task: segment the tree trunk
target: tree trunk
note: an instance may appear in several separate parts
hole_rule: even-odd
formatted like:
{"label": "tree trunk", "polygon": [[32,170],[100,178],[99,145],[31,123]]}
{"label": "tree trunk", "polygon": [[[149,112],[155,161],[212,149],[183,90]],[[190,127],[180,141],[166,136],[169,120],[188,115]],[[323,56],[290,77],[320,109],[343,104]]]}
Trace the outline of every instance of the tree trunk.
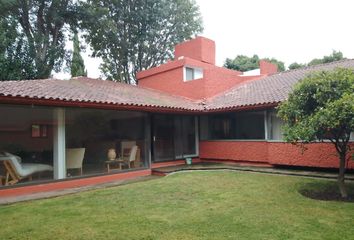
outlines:
{"label": "tree trunk", "polygon": [[348,196],[345,186],[345,164],[346,158],[345,160],[346,155],[344,154],[340,154],[340,164],[339,169],[338,184],[341,196],[343,197],[341,198],[347,198]]}

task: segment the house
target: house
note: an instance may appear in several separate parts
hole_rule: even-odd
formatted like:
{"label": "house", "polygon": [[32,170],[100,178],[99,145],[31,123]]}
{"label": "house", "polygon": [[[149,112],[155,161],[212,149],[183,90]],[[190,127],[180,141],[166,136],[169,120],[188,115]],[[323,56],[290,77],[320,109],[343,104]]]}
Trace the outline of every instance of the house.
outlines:
{"label": "house", "polygon": [[[138,86],[82,77],[78,77],[67,80],[48,79],[27,81],[0,81],[0,161],[9,163],[2,177],[12,171],[8,178],[14,180],[13,186],[20,186],[19,180],[41,174],[40,178],[35,179],[32,183],[51,182],[55,187],[76,186],[151,174],[152,167],[181,164],[186,157],[191,157],[195,161],[224,161],[243,162],[273,166],[297,166],[304,167],[337,168],[338,164],[334,147],[329,143],[311,143],[304,155],[298,147],[282,141],[281,120],[276,116],[275,107],[286,99],[295,84],[311,72],[342,67],[354,68],[354,60],[346,60],[278,73],[276,65],[265,61],[260,61],[259,69],[245,73],[215,66],[215,43],[203,36],[178,44],[175,48],[175,59],[162,65],[137,73]],[[347,168],[354,168],[354,162],[349,162]],[[41,190],[30,185],[30,191]]]}

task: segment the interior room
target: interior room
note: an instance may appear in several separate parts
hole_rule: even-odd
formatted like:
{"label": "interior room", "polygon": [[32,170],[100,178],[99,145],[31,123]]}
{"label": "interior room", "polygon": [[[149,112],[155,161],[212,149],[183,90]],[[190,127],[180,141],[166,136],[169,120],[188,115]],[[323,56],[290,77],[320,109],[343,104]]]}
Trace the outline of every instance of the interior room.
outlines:
{"label": "interior room", "polygon": [[[70,178],[109,173],[141,168],[148,166],[147,155],[147,117],[146,113],[95,109],[65,108],[65,178]],[[53,180],[55,169],[64,166],[55,166],[54,162],[55,156],[55,145],[56,121],[54,117],[55,108],[32,106],[0,105],[0,173],[2,185],[16,185],[24,183]]]}

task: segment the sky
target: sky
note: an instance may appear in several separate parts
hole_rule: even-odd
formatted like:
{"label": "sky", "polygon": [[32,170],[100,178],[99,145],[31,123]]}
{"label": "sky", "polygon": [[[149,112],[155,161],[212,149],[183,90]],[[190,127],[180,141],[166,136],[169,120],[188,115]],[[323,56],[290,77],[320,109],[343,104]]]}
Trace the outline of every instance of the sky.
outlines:
{"label": "sky", "polygon": [[[260,58],[273,57],[284,62],[286,66],[294,62],[306,63],[315,58],[319,58],[331,54],[333,50],[342,51],[345,57],[354,59],[354,31],[353,27],[354,19],[354,1],[348,0],[269,0],[196,0],[203,18],[204,32],[200,35],[216,41],[216,64],[222,66],[226,58],[233,58],[240,54],[250,56],[257,54]],[[99,66],[100,60],[89,57],[90,52],[88,49],[83,55],[89,77],[100,78]],[[59,78],[67,78],[68,74],[59,73],[54,75]]]}

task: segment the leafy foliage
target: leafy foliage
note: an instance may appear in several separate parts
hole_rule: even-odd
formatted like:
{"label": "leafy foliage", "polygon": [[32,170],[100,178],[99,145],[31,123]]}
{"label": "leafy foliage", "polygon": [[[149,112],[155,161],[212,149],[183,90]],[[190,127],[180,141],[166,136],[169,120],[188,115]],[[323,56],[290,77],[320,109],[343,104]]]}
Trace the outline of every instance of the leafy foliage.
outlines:
{"label": "leafy foliage", "polygon": [[[230,59],[228,58],[225,60],[224,67],[235,70],[244,72],[247,71],[259,68],[259,62],[261,59],[257,56],[259,55],[254,55],[250,57],[243,55],[237,55],[234,59]],[[266,60],[277,65],[278,67],[278,71],[283,71],[285,70],[285,66],[283,62],[278,60],[274,58],[263,58],[263,60]]]}
{"label": "leafy foliage", "polygon": [[291,70],[296,69],[302,68],[307,66],[305,65],[307,64],[303,64],[295,62],[291,64],[290,64],[288,68]]}
{"label": "leafy foliage", "polygon": [[324,56],[324,57],[320,59],[316,59],[316,58],[312,60],[308,63],[308,66],[311,66],[321,64],[328,63],[344,59],[343,57],[343,53],[342,52],[333,50],[332,54],[331,54],[328,56]]}
{"label": "leafy foliage", "polygon": [[86,39],[93,49],[93,56],[102,57],[103,61],[101,69],[108,79],[120,81],[128,83],[134,83],[136,72],[156,66],[162,63],[173,56],[173,48],[175,44],[190,38],[193,35],[202,31],[202,22],[198,6],[193,0],[178,0],[174,1],[160,0],[132,1],[114,0],[101,1],[97,0],[89,0],[86,2],[82,2],[81,6],[85,14],[82,23],[82,28],[87,30]]}
{"label": "leafy foliage", "polygon": [[[67,24],[74,25],[77,19],[76,9],[76,5],[73,0],[53,0],[49,1],[31,0],[26,1],[12,0],[0,0],[2,18],[10,17],[15,20],[14,29],[18,29],[16,40],[21,41],[26,44],[22,48],[18,48],[18,54],[22,54],[26,57],[33,59],[32,67],[35,71],[33,78],[45,78],[49,77],[53,69],[59,71],[66,54],[65,47],[65,32],[69,29]],[[24,71],[21,68],[17,70]]]}
{"label": "leafy foliage", "polygon": [[80,53],[80,44],[77,32],[74,36],[73,41],[73,54],[71,64],[71,75],[72,77],[83,76],[87,76],[87,73],[85,69],[84,61]]}
{"label": "leafy foliage", "polygon": [[237,55],[234,59],[226,58],[224,65],[226,68],[235,70],[243,72],[251,70],[256,69],[259,67],[259,59],[258,55],[254,55],[251,57],[250,57],[243,55]]}
{"label": "leafy foliage", "polygon": [[328,56],[324,56],[324,57],[320,59],[316,59],[316,58],[312,60],[307,64],[303,64],[295,62],[289,65],[289,69],[292,70],[292,69],[296,69],[308,66],[312,66],[320,64],[328,63],[341,60],[344,59],[343,54],[341,51],[337,51],[333,50],[332,54],[331,54]]}
{"label": "leafy foliage", "polygon": [[[305,143],[313,142],[319,140],[329,140],[334,144],[340,159],[340,182],[344,183],[344,173],[345,163],[350,151],[349,141],[351,132],[354,131],[354,73],[352,69],[337,69],[333,71],[324,71],[312,74],[304,79],[296,85],[293,91],[289,96],[288,100],[280,105],[278,115],[285,121],[284,132],[284,137],[286,141],[296,143],[300,142]],[[342,195],[345,196],[345,190],[341,189]]]}
{"label": "leafy foliage", "polygon": [[24,36],[17,31],[16,26],[17,25],[16,20],[10,17],[0,19],[0,77],[0,81],[9,80],[32,79],[36,77],[36,72],[33,66],[33,62],[32,58],[28,55],[28,44],[25,39]]}

